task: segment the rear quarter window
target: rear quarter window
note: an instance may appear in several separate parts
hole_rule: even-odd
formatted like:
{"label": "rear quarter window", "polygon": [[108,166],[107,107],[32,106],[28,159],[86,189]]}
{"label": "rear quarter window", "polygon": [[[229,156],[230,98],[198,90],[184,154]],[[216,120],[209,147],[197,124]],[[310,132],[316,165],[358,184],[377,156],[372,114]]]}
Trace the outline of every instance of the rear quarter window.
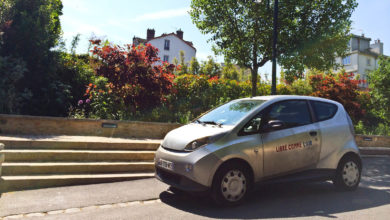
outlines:
{"label": "rear quarter window", "polygon": [[322,121],[330,119],[336,114],[338,108],[337,105],[329,103],[317,101],[311,101],[312,106],[313,106],[317,121]]}

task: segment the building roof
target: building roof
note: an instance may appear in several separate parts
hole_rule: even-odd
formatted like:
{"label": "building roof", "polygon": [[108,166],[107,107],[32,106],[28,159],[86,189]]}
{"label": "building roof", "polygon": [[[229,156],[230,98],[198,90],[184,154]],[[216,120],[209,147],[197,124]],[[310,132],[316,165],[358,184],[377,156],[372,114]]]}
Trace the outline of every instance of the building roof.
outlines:
{"label": "building roof", "polygon": [[160,36],[153,38],[146,42],[148,42],[152,40],[162,38],[168,36],[174,36],[176,37],[192,48],[196,51],[196,48],[194,47],[192,42],[188,41],[186,41],[178,37],[177,34],[176,34],[172,32],[172,33],[165,34],[167,33],[165,33]]}
{"label": "building roof", "polygon": [[192,48],[196,51],[196,48],[194,47],[192,42],[190,41],[186,41],[177,36],[177,34],[176,34],[172,32],[172,33],[165,34],[167,33],[165,33],[157,37],[155,37],[149,40],[143,39],[144,38],[134,37],[133,39],[137,40],[137,43],[147,43],[155,39],[164,38],[162,37],[170,36],[174,36],[176,37]]}
{"label": "building roof", "polygon": [[352,34],[352,37],[357,38],[363,39],[366,40],[371,41],[371,38],[366,37],[363,35],[358,35]]}
{"label": "building roof", "polygon": [[134,35],[133,39],[133,43],[137,45],[141,43],[144,44],[147,42],[146,39],[145,39],[139,37],[135,37]]}

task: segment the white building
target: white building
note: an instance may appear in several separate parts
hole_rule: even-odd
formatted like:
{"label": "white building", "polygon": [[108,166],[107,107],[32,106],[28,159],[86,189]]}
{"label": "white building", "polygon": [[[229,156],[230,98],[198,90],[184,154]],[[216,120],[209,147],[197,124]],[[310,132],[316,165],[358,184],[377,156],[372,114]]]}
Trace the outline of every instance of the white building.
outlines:
{"label": "white building", "polygon": [[145,39],[140,38],[136,37],[133,37],[133,43],[134,45],[149,43],[154,47],[158,48],[159,52],[158,55],[162,61],[166,61],[172,63],[174,59],[180,60],[180,51],[184,51],[185,57],[185,62],[189,62],[196,54],[196,49],[190,41],[185,41],[183,38],[183,31],[179,30],[175,33],[163,34],[161,36],[155,37],[155,29],[147,29],[147,38]]}
{"label": "white building", "polygon": [[352,73],[356,76],[358,75],[361,80],[365,80],[365,82],[358,85],[363,88],[368,88],[367,78],[367,74],[378,67],[378,59],[380,55],[383,55],[383,43],[379,39],[375,40],[374,44],[370,44],[371,39],[364,36],[353,35],[350,41],[348,46],[349,50],[346,57],[342,58],[340,57],[336,58],[336,63],[342,66],[340,68],[344,68],[347,73]]}

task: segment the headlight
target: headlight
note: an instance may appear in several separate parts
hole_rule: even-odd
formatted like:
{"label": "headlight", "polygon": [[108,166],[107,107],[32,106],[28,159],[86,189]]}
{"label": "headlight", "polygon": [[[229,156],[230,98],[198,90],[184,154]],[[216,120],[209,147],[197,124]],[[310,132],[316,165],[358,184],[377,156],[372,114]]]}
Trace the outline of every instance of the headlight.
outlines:
{"label": "headlight", "polygon": [[210,139],[208,138],[210,137],[203,137],[205,138],[198,139],[191,142],[183,149],[186,151],[193,151],[208,144]]}
{"label": "headlight", "polygon": [[205,137],[195,140],[189,143],[184,149],[184,151],[193,151],[197,149],[205,146],[208,144],[214,143],[214,142],[218,140],[226,134],[228,132],[224,132],[213,136]]}

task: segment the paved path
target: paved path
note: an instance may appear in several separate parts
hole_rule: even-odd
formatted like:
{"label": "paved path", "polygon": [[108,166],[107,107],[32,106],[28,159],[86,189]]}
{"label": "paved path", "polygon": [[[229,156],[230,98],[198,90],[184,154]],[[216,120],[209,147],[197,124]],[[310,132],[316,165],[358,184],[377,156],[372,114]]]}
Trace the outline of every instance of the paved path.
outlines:
{"label": "paved path", "polygon": [[[85,186],[65,187],[9,193],[3,194],[0,200],[0,216],[7,216],[22,219],[201,219],[205,218],[232,219],[295,218],[309,219],[328,218],[355,219],[389,219],[390,213],[390,157],[384,156],[364,157],[364,172],[360,187],[354,192],[341,192],[336,190],[330,182],[303,184],[283,184],[264,187],[251,195],[246,203],[241,206],[232,208],[218,208],[207,198],[173,194],[166,190],[168,186],[153,179],[116,183],[102,184]],[[13,214],[27,213],[21,216]]]}
{"label": "paved path", "polygon": [[29,213],[44,212],[92,206],[96,206],[117,203],[149,200],[158,198],[160,193],[167,190],[168,186],[153,178],[148,179],[122,182],[74,186],[50,188],[45,189],[31,190],[12,192],[2,194],[0,198],[0,217],[24,213]]}

